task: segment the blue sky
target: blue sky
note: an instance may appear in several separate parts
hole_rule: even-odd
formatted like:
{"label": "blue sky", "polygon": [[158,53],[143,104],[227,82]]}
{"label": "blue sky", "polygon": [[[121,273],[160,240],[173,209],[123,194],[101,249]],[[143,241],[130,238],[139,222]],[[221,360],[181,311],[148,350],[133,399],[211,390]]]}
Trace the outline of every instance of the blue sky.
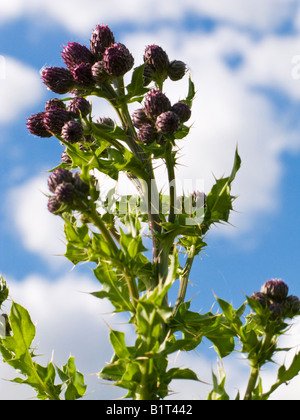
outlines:
{"label": "blue sky", "polygon": [[[4,58],[6,77],[0,81],[0,150],[1,156],[0,177],[1,207],[0,271],[11,285],[12,298],[26,306],[40,324],[40,341],[46,357],[51,357],[51,351],[58,348],[57,355],[65,361],[69,353],[84,354],[79,359],[84,371],[91,373],[92,366],[86,363],[86,353],[74,330],[69,338],[57,339],[57,323],[63,319],[59,330],[62,337],[77,309],[69,303],[67,285],[72,288],[72,275],[76,290],[91,291],[98,289],[88,267],[84,266],[71,271],[71,265],[53,254],[62,254],[64,250],[61,222],[47,212],[42,191],[46,191],[46,171],[57,165],[62,149],[55,139],[39,139],[29,135],[25,126],[27,116],[43,109],[44,103],[52,96],[41,82],[39,72],[44,65],[63,65],[59,52],[68,41],[76,41],[88,45],[91,32],[98,23],[109,24],[117,40],[126,44],[136,58],[136,64],[141,63],[144,46],[154,43],[161,45],[172,59],[181,59],[189,65],[197,90],[192,116],[193,124],[190,137],[182,147],[182,166],[177,169],[180,179],[204,179],[205,190],[209,191],[213,181],[213,174],[218,177],[230,173],[235,147],[238,143],[242,161],[242,168],[234,185],[234,193],[238,195],[231,221],[234,226],[220,226],[207,236],[208,247],[194,265],[188,297],[198,296],[192,301],[194,310],[209,310],[214,300],[212,292],[234,303],[236,307],[244,301],[244,293],[250,294],[269,278],[279,277],[288,282],[291,294],[300,295],[299,263],[300,212],[300,79],[295,78],[293,57],[300,55],[300,2],[296,0],[255,0],[250,3],[245,0],[228,0],[224,9],[222,1],[185,0],[157,2],[145,0],[122,2],[115,0],[109,3],[93,0],[85,2],[65,0],[48,2],[13,0],[0,6],[0,55]],[[91,332],[97,325],[105,335],[106,325],[95,319],[96,314],[108,312],[108,305],[101,307],[83,293],[75,298],[89,322]],[[173,101],[185,96],[187,85],[186,79],[178,84],[166,84],[166,92]],[[112,111],[104,104],[98,101],[93,108],[96,115],[103,116]],[[24,392],[20,388],[4,389],[0,383],[1,394],[11,398]],[[60,300],[48,307],[44,300],[52,294]],[[109,360],[109,347],[104,348],[101,361]],[[0,377],[6,377],[6,367],[0,365]],[[95,398],[99,397],[99,387],[93,383]],[[92,344],[89,334],[85,332],[86,342]],[[84,321],[78,318],[80,331]]]}

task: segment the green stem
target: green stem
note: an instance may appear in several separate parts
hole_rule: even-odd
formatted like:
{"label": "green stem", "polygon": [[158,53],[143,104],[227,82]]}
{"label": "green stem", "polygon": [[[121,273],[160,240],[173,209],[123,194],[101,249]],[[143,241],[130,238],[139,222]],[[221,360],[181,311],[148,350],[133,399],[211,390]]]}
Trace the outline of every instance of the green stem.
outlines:
{"label": "green stem", "polygon": [[257,381],[259,374],[259,368],[256,363],[251,366],[251,371],[247,387],[246,392],[244,398],[244,400],[252,400],[252,398],[253,392],[256,386]]}
{"label": "green stem", "polygon": [[180,286],[178,295],[176,303],[174,307],[173,315],[175,316],[177,312],[180,305],[184,302],[187,290],[188,283],[189,277],[194,259],[196,254],[196,249],[195,245],[192,245],[189,251],[189,252],[186,263],[181,276],[180,277]]}
{"label": "green stem", "polygon": [[169,188],[170,200],[170,206],[169,221],[170,223],[174,223],[175,219],[175,198],[176,194],[175,177],[175,164],[174,159],[172,155],[172,148],[171,143],[170,143],[167,148],[166,152],[165,161],[167,169],[168,175]]}

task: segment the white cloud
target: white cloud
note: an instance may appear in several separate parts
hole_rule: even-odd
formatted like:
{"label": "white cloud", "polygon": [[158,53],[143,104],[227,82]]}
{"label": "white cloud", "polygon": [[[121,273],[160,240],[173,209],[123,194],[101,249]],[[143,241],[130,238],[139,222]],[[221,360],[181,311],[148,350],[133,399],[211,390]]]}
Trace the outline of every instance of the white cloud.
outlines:
{"label": "white cloud", "polygon": [[[56,0],[49,2],[41,2],[37,0],[12,0],[0,3],[0,20],[5,21],[15,19],[23,15],[36,17],[42,13],[44,17],[48,16],[72,32],[79,34],[85,34],[93,28],[96,23],[114,23],[133,22],[141,24],[166,20],[176,22],[180,21],[181,17],[188,13],[220,20],[226,22],[264,31],[268,31],[276,29],[287,20],[292,18],[298,5],[297,0],[256,0],[249,2],[242,0],[227,0],[224,8],[224,2],[217,0],[205,1],[207,0],[188,0],[184,2],[177,0],[166,0],[162,2],[158,0],[144,0],[140,1],[130,0],[123,2],[116,0],[112,0],[108,3],[92,0],[88,0],[83,3],[79,0],[64,0],[63,2]],[[99,22],[95,22],[95,16],[98,17]]]}
{"label": "white cloud", "polygon": [[64,260],[60,255],[65,254],[65,238],[63,228],[63,221],[58,217],[50,213],[47,208],[47,196],[48,192],[47,181],[47,176],[42,175],[28,180],[23,184],[11,190],[6,201],[6,213],[25,248],[34,253],[42,257],[53,265],[61,264]]}
{"label": "white cloud", "polygon": [[8,56],[2,57],[2,65],[4,66],[5,74],[5,78],[0,78],[0,123],[9,123],[13,121],[25,111],[35,104],[42,98],[44,90],[40,78],[39,74],[36,70],[15,58]]}

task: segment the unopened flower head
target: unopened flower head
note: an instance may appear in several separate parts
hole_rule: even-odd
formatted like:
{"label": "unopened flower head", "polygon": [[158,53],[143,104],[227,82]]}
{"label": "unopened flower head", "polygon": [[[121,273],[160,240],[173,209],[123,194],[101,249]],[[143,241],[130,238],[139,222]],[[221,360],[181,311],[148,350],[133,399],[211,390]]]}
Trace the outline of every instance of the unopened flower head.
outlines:
{"label": "unopened flower head", "polygon": [[71,183],[73,182],[73,176],[72,172],[66,169],[62,168],[56,168],[49,177],[48,180],[48,187],[51,192],[55,193],[55,191],[58,185],[64,182]]}
{"label": "unopened flower head", "polygon": [[91,70],[93,78],[96,84],[97,83],[104,83],[110,79],[110,75],[106,72],[103,61],[98,61],[92,66]]}
{"label": "unopened flower head", "polygon": [[52,135],[47,129],[44,123],[44,120],[45,112],[40,112],[38,113],[33,115],[27,119],[27,128],[33,135],[44,138],[51,137]]}
{"label": "unopened flower head", "polygon": [[45,107],[45,111],[49,111],[47,110],[55,108],[60,108],[66,110],[66,106],[64,102],[56,98],[52,98],[46,102]]}
{"label": "unopened flower head", "polygon": [[95,85],[95,81],[92,74],[92,65],[89,63],[81,63],[74,68],[72,72],[74,79],[74,80],[79,87],[86,88],[90,88],[94,86]]}
{"label": "unopened flower head", "polygon": [[52,108],[54,109],[50,109],[44,113],[44,119],[43,117],[44,124],[47,130],[52,133],[58,136],[62,135],[61,134],[62,129],[65,123],[71,120],[71,116],[69,112],[63,109],[57,108]]}
{"label": "unopened flower head", "polygon": [[186,73],[187,69],[186,64],[183,62],[179,60],[174,60],[172,61],[171,61],[168,67],[168,74],[169,78],[173,81],[177,81],[182,79]]}
{"label": "unopened flower head", "polygon": [[75,97],[75,98],[71,100],[68,106],[68,110],[74,118],[79,118],[80,116],[85,117],[90,113],[91,109],[91,105],[89,101],[82,97]]}
{"label": "unopened flower head", "polygon": [[165,94],[158,90],[152,89],[154,90],[149,91],[145,97],[144,102],[144,108],[146,116],[154,121],[155,121],[157,117],[161,114],[170,110],[171,108],[171,103],[170,101]]}
{"label": "unopened flower head", "polygon": [[133,67],[134,61],[133,57],[129,51],[126,46],[120,43],[115,43],[108,47],[105,51],[103,57],[104,69],[110,76],[114,77],[118,77],[122,76],[126,73]]}
{"label": "unopened flower head", "polygon": [[74,88],[75,82],[72,73],[67,69],[60,67],[49,67],[42,69],[41,74],[42,79],[47,88],[55,93],[60,94],[65,94],[69,92]]}
{"label": "unopened flower head", "polygon": [[69,42],[63,49],[62,53],[62,57],[66,65],[70,71],[73,71],[76,67],[82,63],[88,63],[92,64],[94,60],[94,57],[90,50],[86,47],[76,42]]}
{"label": "unopened flower head", "polygon": [[158,132],[165,135],[171,135],[175,134],[178,130],[180,125],[180,120],[177,114],[171,111],[167,111],[159,115],[156,120],[156,127]]}
{"label": "unopened flower head", "polygon": [[136,128],[140,128],[142,125],[148,123],[148,124],[151,122],[148,117],[147,117],[144,109],[142,108],[138,108],[140,109],[135,110],[132,115],[132,119],[133,123]]}
{"label": "unopened flower head", "polygon": [[84,131],[82,126],[79,122],[71,120],[64,124],[62,128],[61,135],[64,140],[68,143],[76,143],[80,141],[82,139],[83,135],[83,131]]}
{"label": "unopened flower head", "polygon": [[138,134],[138,140],[142,143],[146,144],[146,145],[150,144],[156,140],[158,136],[157,132],[154,126],[146,123],[147,124],[143,124],[139,129]]}
{"label": "unopened flower head", "polygon": [[167,54],[160,46],[156,45],[150,45],[146,47],[144,54],[144,62],[152,67],[155,72],[161,74],[166,72],[168,68],[169,64],[169,59]]}
{"label": "unopened flower head", "polygon": [[287,297],[288,293],[288,287],[282,280],[278,279],[273,279],[268,281],[261,287],[261,292],[264,293],[275,302],[281,302]]}
{"label": "unopened flower head", "polygon": [[104,54],[105,49],[115,43],[115,39],[113,33],[107,25],[97,25],[92,34],[90,42],[90,49],[96,60],[102,60],[103,52]]}
{"label": "unopened flower head", "polygon": [[189,120],[191,116],[191,110],[189,106],[185,103],[181,102],[177,102],[172,106],[171,110],[177,114],[181,122],[182,123],[183,123]]}

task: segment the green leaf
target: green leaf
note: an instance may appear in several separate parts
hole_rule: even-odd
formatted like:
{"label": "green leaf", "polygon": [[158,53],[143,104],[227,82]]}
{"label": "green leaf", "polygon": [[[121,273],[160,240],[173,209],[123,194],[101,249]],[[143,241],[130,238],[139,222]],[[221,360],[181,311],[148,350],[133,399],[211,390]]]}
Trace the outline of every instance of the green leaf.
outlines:
{"label": "green leaf", "polygon": [[212,372],[213,380],[213,390],[209,393],[208,398],[208,400],[229,400],[229,397],[225,390],[225,385],[226,375],[224,369],[219,365],[218,364],[219,380],[217,377],[214,372]]}
{"label": "green leaf", "polygon": [[83,397],[86,391],[87,387],[84,382],[84,377],[76,368],[75,362],[75,358],[71,356],[68,360],[67,364],[62,367],[61,369],[57,368],[58,373],[61,379],[67,386],[65,393],[65,400],[75,400]]}
{"label": "green leaf", "polygon": [[172,368],[166,374],[166,375],[170,382],[172,380],[179,379],[192,380],[199,381],[199,380],[196,374],[190,369]]}
{"label": "green leaf", "polygon": [[128,93],[126,97],[128,101],[132,102],[136,101],[140,101],[140,97],[150,90],[149,89],[144,87],[144,81],[143,76],[145,64],[142,64],[134,69],[132,76],[131,83],[128,85],[126,87]]}
{"label": "green leaf", "polygon": [[101,299],[108,298],[115,307],[117,312],[128,311],[132,312],[133,308],[130,299],[128,288],[125,279],[119,271],[113,269],[111,265],[103,261],[93,270],[96,277],[102,285],[102,291],[92,293],[92,295],[96,297]]}
{"label": "green leaf", "polygon": [[272,393],[280,386],[290,381],[298,375],[300,371],[300,352],[295,355],[291,364],[289,368],[287,368],[283,365],[279,368],[277,376],[277,381],[275,382],[267,393],[263,394],[261,399],[266,400],[267,400]]}
{"label": "green leaf", "polygon": [[126,358],[130,356],[130,352],[127,348],[125,341],[125,336],[124,332],[114,331],[116,330],[111,330],[110,335],[110,341],[112,345],[117,356],[121,359]]}

